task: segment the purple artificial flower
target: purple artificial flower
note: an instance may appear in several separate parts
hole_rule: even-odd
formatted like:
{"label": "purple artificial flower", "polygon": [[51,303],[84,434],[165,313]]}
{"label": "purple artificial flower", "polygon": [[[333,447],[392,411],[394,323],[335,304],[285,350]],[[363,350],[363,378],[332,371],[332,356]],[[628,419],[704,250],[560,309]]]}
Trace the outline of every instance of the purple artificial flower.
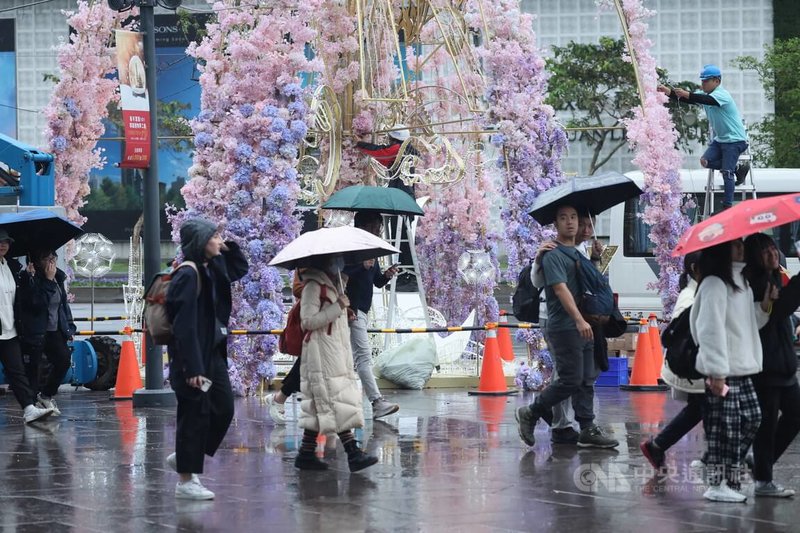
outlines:
{"label": "purple artificial flower", "polygon": [[248,161],[253,155],[253,151],[252,147],[248,144],[244,143],[240,143],[237,147],[235,151],[236,156],[239,160],[244,162]]}
{"label": "purple artificial flower", "polygon": [[278,152],[285,158],[290,159],[294,159],[297,155],[297,149],[295,145],[286,143],[288,144],[282,144]]}
{"label": "purple artificial flower", "polygon": [[279,117],[274,117],[271,124],[271,131],[278,132],[283,132],[287,127],[287,122],[283,118]]}
{"label": "purple artificial flower", "polygon": [[291,83],[286,85],[282,88],[282,92],[284,96],[289,97],[298,97],[303,95],[303,91],[300,85],[295,83]]}
{"label": "purple artificial flower", "polygon": [[68,97],[64,99],[64,104],[66,109],[69,115],[73,118],[77,118],[81,116],[82,112],[78,107],[74,99]]}
{"label": "purple artificial flower", "polygon": [[263,151],[269,156],[273,156],[277,154],[279,149],[278,144],[270,139],[265,139],[260,142],[260,146]]}
{"label": "purple artificial flower", "polygon": [[212,134],[205,132],[200,132],[195,135],[195,147],[201,148],[213,146],[214,142],[214,137]]}
{"label": "purple artificial flower", "polygon": [[271,160],[268,157],[260,156],[255,159],[254,167],[257,171],[261,173],[265,173],[269,171],[272,166]]}
{"label": "purple artificial flower", "polygon": [[250,117],[254,112],[255,111],[255,107],[251,104],[249,103],[245,103],[239,107],[239,111],[242,116],[246,118]]}
{"label": "purple artificial flower", "polygon": [[233,176],[233,180],[237,185],[244,186],[251,184],[252,173],[252,169],[248,166],[242,166],[237,169]]}
{"label": "purple artificial flower", "polygon": [[261,114],[266,117],[278,117],[279,112],[278,108],[273,105],[267,105],[262,109]]}
{"label": "purple artificial flower", "polygon": [[51,145],[53,149],[56,153],[60,153],[67,149],[68,142],[64,136],[60,135],[53,137],[51,141]]}

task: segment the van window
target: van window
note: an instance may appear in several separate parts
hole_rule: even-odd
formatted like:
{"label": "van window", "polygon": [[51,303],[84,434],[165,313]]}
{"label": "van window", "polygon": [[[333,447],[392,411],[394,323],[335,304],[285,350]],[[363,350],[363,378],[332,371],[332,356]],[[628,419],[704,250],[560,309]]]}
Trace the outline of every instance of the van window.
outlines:
{"label": "van window", "polygon": [[[625,202],[623,229],[623,254],[628,257],[653,257],[654,244],[649,238],[650,226],[642,221],[643,204],[637,198]],[[797,252],[794,243],[800,239],[800,221],[769,229],[764,232],[774,239],[782,253],[789,257],[797,257]],[[705,200],[705,193],[694,193],[689,196],[695,205],[686,211],[691,223],[697,222]],[[715,194],[715,210],[721,209],[722,194]],[[757,193],[758,199],[787,193]]]}

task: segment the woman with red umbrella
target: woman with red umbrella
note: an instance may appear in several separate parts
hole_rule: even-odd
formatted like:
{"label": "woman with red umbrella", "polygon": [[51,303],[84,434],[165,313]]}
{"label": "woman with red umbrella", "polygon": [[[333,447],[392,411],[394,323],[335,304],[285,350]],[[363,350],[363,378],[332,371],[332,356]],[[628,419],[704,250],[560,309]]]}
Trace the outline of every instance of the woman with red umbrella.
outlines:
{"label": "woman with red umbrella", "polygon": [[704,496],[707,500],[723,502],[745,502],[747,497],[741,493],[740,469],[743,459],[758,430],[761,418],[761,411],[750,376],[762,371],[762,345],[757,330],[767,323],[776,288],[768,286],[761,304],[753,304],[753,293],[743,274],[744,247],[740,238],[704,249],[698,264],[699,279],[697,293],[691,311],[691,333],[699,348],[696,365],[697,370],[706,377],[707,408],[704,417],[704,427],[708,444],[707,466],[706,470],[709,487]]}
{"label": "woman with red umbrella", "polygon": [[778,249],[771,237],[763,233],[750,235],[745,241],[746,266],[744,273],[751,286],[756,300],[760,300],[769,285],[781,286],[778,299],[774,301],[768,323],[759,331],[763,352],[763,371],[752,378],[762,413],[761,423],[753,444],[754,463],[753,476],[756,485],[754,492],[756,497],[790,497],[795,494],[794,490],[785,488],[773,482],[773,464],[778,460],[800,431],[800,386],[796,377],[798,362],[794,347],[791,317],[800,304],[800,275],[792,277],[783,287]]}

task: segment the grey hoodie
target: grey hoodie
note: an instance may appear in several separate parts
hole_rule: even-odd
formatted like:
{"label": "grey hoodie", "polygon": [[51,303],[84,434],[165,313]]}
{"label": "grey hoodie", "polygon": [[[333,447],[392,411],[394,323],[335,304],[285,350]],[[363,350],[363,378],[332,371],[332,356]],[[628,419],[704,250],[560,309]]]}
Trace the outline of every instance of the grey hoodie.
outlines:
{"label": "grey hoodie", "polygon": [[218,230],[218,225],[204,218],[192,218],[184,222],[180,229],[181,247],[185,260],[190,260],[200,264],[206,261],[205,250],[206,245]]}

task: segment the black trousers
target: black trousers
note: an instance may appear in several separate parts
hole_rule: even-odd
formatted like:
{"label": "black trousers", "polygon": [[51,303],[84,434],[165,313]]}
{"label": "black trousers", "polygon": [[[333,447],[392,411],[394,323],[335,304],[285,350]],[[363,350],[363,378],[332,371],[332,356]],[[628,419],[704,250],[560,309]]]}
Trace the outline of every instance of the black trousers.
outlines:
{"label": "black trousers", "polygon": [[22,357],[22,353],[18,337],[7,340],[0,340],[0,362],[3,366],[5,375],[20,406],[24,408],[35,403],[36,396],[30,385],[26,375]]}
{"label": "black trousers", "polygon": [[705,397],[705,393],[690,393],[685,406],[667,425],[654,439],[655,444],[662,450],[665,451],[671,447],[703,420],[703,415],[706,402]]}
{"label": "black trousers", "polygon": [[42,354],[48,359],[52,367],[41,390],[44,396],[51,397],[56,395],[59,387],[71,364],[71,356],[66,337],[61,331],[52,331],[34,340],[25,339],[22,343],[22,350],[25,357],[27,378],[34,393],[39,392],[39,379],[40,365]]}
{"label": "black trousers", "polygon": [[784,387],[756,387],[756,392],[762,413],[761,423],[753,443],[754,465],[754,480],[759,481],[772,481],[773,466],[789,446],[800,430],[800,386],[796,381],[793,385]]}
{"label": "black trousers", "polygon": [[172,384],[177,400],[176,457],[178,473],[203,474],[204,455],[213,456],[219,447],[227,432],[234,414],[234,398],[227,370],[227,365],[224,357],[218,353],[212,357],[211,365],[206,371],[206,377],[213,381],[208,393],[187,385],[184,378],[179,378]]}
{"label": "black trousers", "polygon": [[281,391],[287,398],[293,394],[300,392],[300,369],[301,357],[297,356],[295,361],[289,372],[287,374],[282,382]]}

